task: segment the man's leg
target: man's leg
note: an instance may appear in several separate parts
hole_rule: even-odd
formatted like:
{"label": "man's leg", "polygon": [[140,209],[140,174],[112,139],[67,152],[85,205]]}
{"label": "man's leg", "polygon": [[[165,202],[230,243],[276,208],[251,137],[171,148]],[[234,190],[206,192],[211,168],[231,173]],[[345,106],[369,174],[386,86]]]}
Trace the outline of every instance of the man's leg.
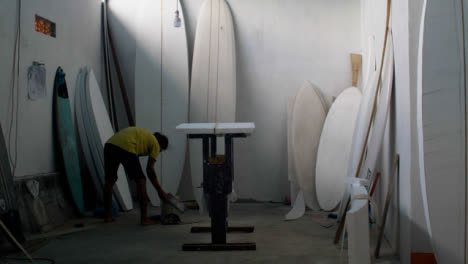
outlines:
{"label": "man's leg", "polygon": [[115,220],[112,215],[112,192],[113,186],[115,183],[115,181],[110,180],[106,180],[106,182],[104,186],[104,199],[105,213],[105,217],[104,221],[107,222],[112,222]]}
{"label": "man's leg", "polygon": [[137,187],[139,199],[140,207],[140,217],[141,215],[140,221],[141,225],[148,225],[155,224],[155,222],[148,218],[148,212],[147,214],[148,208],[148,202],[149,200],[146,189],[146,180],[145,178],[141,178],[137,180]]}
{"label": "man's leg", "polygon": [[119,164],[120,164],[118,154],[118,148],[108,144],[105,144],[104,151],[104,157],[105,177],[104,192],[103,196],[105,211],[105,215],[104,222],[113,222],[114,220],[112,213],[112,193],[113,187],[117,179],[117,172]]}

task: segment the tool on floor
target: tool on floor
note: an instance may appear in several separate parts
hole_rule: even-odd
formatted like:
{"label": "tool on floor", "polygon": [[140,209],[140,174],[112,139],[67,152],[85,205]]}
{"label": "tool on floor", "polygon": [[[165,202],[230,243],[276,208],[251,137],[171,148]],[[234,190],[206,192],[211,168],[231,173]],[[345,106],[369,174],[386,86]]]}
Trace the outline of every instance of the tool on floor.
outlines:
{"label": "tool on floor", "polygon": [[0,220],[0,225],[2,228],[7,234],[14,243],[24,254],[30,261],[31,262],[33,262],[33,258],[31,256],[24,248],[16,239],[14,236],[6,226],[2,220]]}
{"label": "tool on floor", "polygon": [[[160,220],[161,224],[166,225],[174,225],[179,224],[182,222],[180,217],[180,213],[183,213],[183,206],[182,204],[182,209],[175,206],[173,205],[175,204],[168,202],[170,201],[166,201],[161,203],[161,213],[159,221]],[[175,197],[171,194],[168,195],[172,197],[169,199],[172,199],[176,201],[176,203],[179,203],[176,197]]]}
{"label": "tool on floor", "polygon": [[[226,243],[226,232],[253,232],[255,227],[228,227],[228,196],[232,191],[232,185],[234,172],[233,157],[233,138],[245,138],[254,130],[254,123],[209,123],[207,124],[182,124],[176,128],[187,133],[189,139],[202,139],[203,147],[203,187],[204,195],[208,203],[209,212],[211,219],[211,227],[192,227],[191,233],[211,232],[212,243],[206,243],[184,244],[181,250],[188,251],[214,251],[237,250],[256,250],[256,243]],[[225,142],[225,155],[216,155],[217,148],[216,143],[218,136],[224,136]]]}
{"label": "tool on floor", "polygon": [[168,194],[168,200],[166,204],[171,206],[181,213],[184,213],[185,208],[184,204],[177,199],[173,194],[169,193]]}

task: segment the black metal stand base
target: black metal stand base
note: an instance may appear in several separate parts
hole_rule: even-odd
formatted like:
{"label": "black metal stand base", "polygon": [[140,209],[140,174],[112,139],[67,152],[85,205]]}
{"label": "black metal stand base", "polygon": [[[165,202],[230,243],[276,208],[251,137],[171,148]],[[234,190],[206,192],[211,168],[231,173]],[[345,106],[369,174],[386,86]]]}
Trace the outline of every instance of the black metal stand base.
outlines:
{"label": "black metal stand base", "polygon": [[185,251],[239,251],[252,250],[256,250],[256,244],[254,243],[235,243],[217,244],[205,243],[201,243],[199,244],[185,244],[182,246],[182,250]]}
{"label": "black metal stand base", "polygon": [[[249,226],[245,227],[228,227],[227,229],[227,233],[253,233],[254,231],[254,227],[252,226]],[[192,227],[191,229],[191,233],[208,233],[212,232],[212,228],[210,227]]]}
{"label": "black metal stand base", "polygon": [[228,194],[232,192],[233,170],[233,149],[232,142],[234,137],[246,137],[246,134],[225,134],[225,156],[216,156],[216,135],[189,135],[189,138],[201,138],[203,142],[203,189],[205,197],[207,201],[211,220],[211,227],[193,227],[190,233],[211,233],[211,243],[183,244],[182,251],[225,251],[248,250],[256,250],[256,243],[227,243],[226,234],[232,232],[250,233],[254,232],[254,227],[250,226],[246,227],[229,227],[227,219],[228,215]]}

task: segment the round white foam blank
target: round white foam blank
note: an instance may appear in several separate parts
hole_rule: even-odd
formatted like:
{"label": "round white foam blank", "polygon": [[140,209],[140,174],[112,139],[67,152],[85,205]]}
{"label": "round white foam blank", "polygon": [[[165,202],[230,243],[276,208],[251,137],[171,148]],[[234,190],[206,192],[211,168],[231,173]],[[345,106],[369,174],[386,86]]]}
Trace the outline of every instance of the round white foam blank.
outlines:
{"label": "round white foam blank", "polygon": [[[219,122],[235,122],[236,108],[236,58],[234,28],[230,10],[225,0],[205,0],[200,10],[195,39],[192,70],[190,106],[190,123]],[[189,144],[191,173],[194,195],[200,207],[200,212],[204,214],[203,190],[201,186],[203,179],[202,145],[201,140],[191,140]],[[224,139],[220,136],[217,143],[219,155],[224,153]]]}
{"label": "round white foam blank", "polygon": [[466,167],[465,108],[466,104],[464,35],[463,28],[463,14],[462,2],[453,0],[441,1],[429,0],[425,2],[426,7],[421,26],[418,75],[417,102],[417,117],[420,177],[426,220],[430,235],[433,249],[438,263],[465,263],[466,207]]}
{"label": "round white foam blank", "polygon": [[323,126],[326,115],[327,107],[320,95],[320,91],[313,86],[310,82],[306,81],[298,92],[293,109],[291,126],[292,128],[292,145],[295,169],[300,188],[303,192],[305,201],[308,207],[314,210],[320,210],[316,195],[315,176],[317,153]]}
{"label": "round white foam blank", "polygon": [[331,107],[326,118],[321,137],[317,156],[316,173],[316,189],[317,197],[320,208],[326,211],[330,211],[336,208],[340,201],[344,193],[345,188],[344,181],[347,174],[353,135],[359,108],[361,97],[361,92],[356,87],[351,87],[346,89],[340,94]]}

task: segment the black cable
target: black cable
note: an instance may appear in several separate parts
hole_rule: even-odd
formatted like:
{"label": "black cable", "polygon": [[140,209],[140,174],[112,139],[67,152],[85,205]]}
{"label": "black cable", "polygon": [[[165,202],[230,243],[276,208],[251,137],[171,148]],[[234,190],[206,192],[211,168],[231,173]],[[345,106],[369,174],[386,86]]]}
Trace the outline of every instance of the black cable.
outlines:
{"label": "black cable", "polygon": [[[11,115],[8,139],[9,155],[10,162],[13,168],[12,172],[14,177],[17,165],[18,135],[18,128],[19,98],[19,74],[20,52],[21,30],[21,0],[18,1],[17,20],[17,25],[15,39],[14,55],[12,75],[11,100]],[[13,127],[13,122],[15,125],[15,132],[14,149],[15,151],[14,158],[11,157],[11,138]],[[15,102],[15,89],[16,91],[16,105]]]}

